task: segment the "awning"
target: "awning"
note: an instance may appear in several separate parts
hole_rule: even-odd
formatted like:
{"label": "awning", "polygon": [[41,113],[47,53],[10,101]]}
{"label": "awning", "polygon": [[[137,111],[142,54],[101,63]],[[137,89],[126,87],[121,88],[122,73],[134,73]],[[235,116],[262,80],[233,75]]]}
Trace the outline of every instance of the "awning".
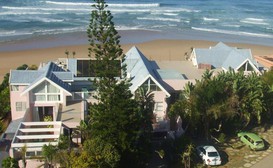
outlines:
{"label": "awning", "polygon": [[16,133],[17,130],[20,124],[23,120],[23,118],[19,118],[21,119],[13,120],[11,121],[5,132],[5,134],[12,134]]}

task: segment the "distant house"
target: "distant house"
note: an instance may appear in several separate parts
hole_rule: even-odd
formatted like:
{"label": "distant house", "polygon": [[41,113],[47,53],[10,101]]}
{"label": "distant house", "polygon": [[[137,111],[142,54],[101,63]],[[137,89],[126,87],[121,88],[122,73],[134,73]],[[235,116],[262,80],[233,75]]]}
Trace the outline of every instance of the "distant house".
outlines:
{"label": "distant house", "polygon": [[263,68],[253,57],[250,49],[243,49],[234,47],[230,47],[225,44],[221,42],[219,42],[216,46],[208,48],[209,49],[195,48],[193,50],[190,59],[192,61],[193,65],[200,69],[218,69],[222,70],[227,71],[231,69],[235,71],[235,72],[242,71],[246,73],[253,72],[260,73],[260,72]]}
{"label": "distant house", "polygon": [[260,63],[266,68],[269,70],[270,69],[273,67],[273,55],[268,55],[266,56],[255,56],[255,59]]}
{"label": "distant house", "polygon": [[[38,70],[11,70],[10,75],[10,96],[12,120],[6,131],[6,135],[12,139],[10,155],[16,158],[19,154],[19,150],[25,145],[27,146],[27,157],[41,155],[42,146],[45,144],[57,144],[61,134],[71,135],[75,129],[79,126],[80,121],[84,119],[87,113],[88,106],[88,102],[93,102],[97,101],[91,96],[96,92],[92,88],[92,79],[97,75],[90,68],[95,60],[74,58],[61,58],[54,62],[49,62],[45,64],[41,64]],[[158,68],[155,62],[149,61],[136,47],[132,47],[126,54],[123,64],[127,64],[127,72],[128,76],[131,80],[132,85],[129,88],[134,95],[140,87],[144,87],[149,91],[154,94],[154,103],[155,101],[154,111],[155,121],[153,125],[155,132],[160,131],[166,132],[170,130],[170,121],[168,117],[168,109],[171,98],[178,91],[182,89],[189,80],[185,79],[183,75],[176,71],[171,69],[163,70]],[[120,62],[114,61],[113,65],[120,66]],[[117,78],[121,73],[117,71]]]}

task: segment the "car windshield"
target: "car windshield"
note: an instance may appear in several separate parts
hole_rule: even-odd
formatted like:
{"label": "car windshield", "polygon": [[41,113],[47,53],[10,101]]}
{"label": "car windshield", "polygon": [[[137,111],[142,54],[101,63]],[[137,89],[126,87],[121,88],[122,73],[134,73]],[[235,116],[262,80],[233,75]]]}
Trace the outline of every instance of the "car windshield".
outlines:
{"label": "car windshield", "polygon": [[262,141],[256,141],[254,144],[257,146],[263,143]]}
{"label": "car windshield", "polygon": [[218,153],[216,152],[208,152],[208,156],[211,157],[217,157],[218,155]]}

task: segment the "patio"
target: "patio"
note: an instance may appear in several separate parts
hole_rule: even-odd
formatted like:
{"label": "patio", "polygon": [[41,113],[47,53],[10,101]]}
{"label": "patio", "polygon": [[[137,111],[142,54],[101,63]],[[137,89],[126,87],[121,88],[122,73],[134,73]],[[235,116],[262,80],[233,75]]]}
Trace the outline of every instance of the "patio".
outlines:
{"label": "patio", "polygon": [[84,101],[68,101],[66,106],[63,106],[59,112],[58,114],[57,121],[62,121],[64,125],[65,125],[70,128],[75,128],[79,125],[80,121],[84,118]]}

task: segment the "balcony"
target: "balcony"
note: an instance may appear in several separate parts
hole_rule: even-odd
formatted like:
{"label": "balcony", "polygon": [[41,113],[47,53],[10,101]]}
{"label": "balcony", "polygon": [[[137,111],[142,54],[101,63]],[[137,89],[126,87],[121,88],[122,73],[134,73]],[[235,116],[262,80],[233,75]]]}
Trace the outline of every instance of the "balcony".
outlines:
{"label": "balcony", "polygon": [[12,141],[11,146],[11,156],[15,157],[15,158],[20,156],[20,149],[25,146],[27,147],[27,153],[30,153],[30,155],[39,155],[42,150],[43,145],[47,145],[51,144],[53,145],[57,145],[60,135],[62,126],[62,122],[22,122],[19,127]]}
{"label": "balcony", "polygon": [[87,109],[83,107],[87,106],[85,101],[68,101],[66,105],[61,107],[58,113],[57,121],[62,121],[64,125],[65,125],[70,128],[75,128],[78,126],[79,126],[80,121],[84,119],[84,111]]}

